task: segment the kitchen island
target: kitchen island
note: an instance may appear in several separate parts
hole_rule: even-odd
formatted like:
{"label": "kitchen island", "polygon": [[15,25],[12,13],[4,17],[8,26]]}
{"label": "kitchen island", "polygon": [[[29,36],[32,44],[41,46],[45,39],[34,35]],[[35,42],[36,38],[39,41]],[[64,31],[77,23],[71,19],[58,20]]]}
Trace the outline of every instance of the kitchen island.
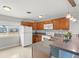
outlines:
{"label": "kitchen island", "polygon": [[[73,35],[71,39],[67,42],[65,42],[63,37],[53,37],[49,40],[48,40],[43,41],[33,44],[32,48],[33,47],[33,57],[38,57],[36,56],[38,54],[39,57],[41,57],[42,53],[46,58],[49,58],[53,56],[53,57],[58,58],[79,58],[79,39],[78,35]],[[36,49],[38,50],[37,53],[37,54],[34,52],[35,48]],[[39,49],[41,51],[42,51],[40,54]],[[43,54],[43,53],[44,53],[45,54]],[[48,57],[46,57],[46,56],[47,56]]]}
{"label": "kitchen island", "polygon": [[72,58],[79,57],[79,39],[78,35],[73,35],[72,37],[68,42],[64,41],[64,38],[61,38],[51,39],[52,43],[50,43],[51,51],[51,55],[52,55],[58,58]]}

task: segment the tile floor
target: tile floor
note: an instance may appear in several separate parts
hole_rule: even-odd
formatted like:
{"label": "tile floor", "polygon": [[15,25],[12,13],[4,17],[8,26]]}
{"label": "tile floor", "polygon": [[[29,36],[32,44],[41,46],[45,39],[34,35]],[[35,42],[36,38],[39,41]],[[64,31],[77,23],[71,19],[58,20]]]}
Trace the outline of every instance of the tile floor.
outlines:
{"label": "tile floor", "polygon": [[18,47],[8,48],[9,49],[0,50],[0,58],[31,58],[32,56],[32,47],[22,48],[24,47],[19,46]]}
{"label": "tile floor", "polygon": [[48,45],[49,44],[47,44],[43,42],[38,42],[38,43],[30,45],[30,46],[25,47],[19,46],[11,48],[5,49],[0,50],[0,58],[33,58],[31,57],[36,58],[48,58],[50,54],[50,49]]}

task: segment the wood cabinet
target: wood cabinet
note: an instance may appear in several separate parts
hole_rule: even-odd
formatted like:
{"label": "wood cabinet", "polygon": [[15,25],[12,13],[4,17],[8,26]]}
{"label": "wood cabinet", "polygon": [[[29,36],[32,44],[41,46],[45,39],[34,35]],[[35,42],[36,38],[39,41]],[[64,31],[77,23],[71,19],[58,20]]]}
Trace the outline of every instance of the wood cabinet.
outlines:
{"label": "wood cabinet", "polygon": [[53,24],[54,30],[68,30],[69,28],[69,20],[65,18],[61,18],[53,20]]}
{"label": "wood cabinet", "polygon": [[31,22],[33,21],[29,22],[21,22],[21,25],[26,26],[28,26],[32,27],[33,30],[37,30],[37,22]]}
{"label": "wood cabinet", "polygon": [[44,27],[42,22],[38,22],[37,25],[37,30],[43,30],[43,26]]}
{"label": "wood cabinet", "polygon": [[32,24],[32,26],[33,30],[37,30],[37,24],[39,23],[35,22]]}
{"label": "wood cabinet", "polygon": [[51,19],[45,21],[39,22],[37,28],[38,26],[38,30],[44,30],[44,24],[53,24],[53,29],[51,30],[69,30],[69,20],[64,17],[63,18]]}
{"label": "wood cabinet", "polygon": [[21,25],[26,26],[31,26],[32,27],[33,26],[33,22],[21,22]]}
{"label": "wood cabinet", "polygon": [[42,39],[42,35],[36,34],[34,34],[32,39],[32,43],[40,42]]}
{"label": "wood cabinet", "polygon": [[32,22],[23,22],[20,24],[26,26],[30,26],[34,29],[32,30],[44,30],[44,24],[53,24],[53,30],[68,30],[69,28],[69,20],[64,17],[60,18],[54,19],[49,19],[44,21],[38,22],[32,21],[34,22],[30,21]]}

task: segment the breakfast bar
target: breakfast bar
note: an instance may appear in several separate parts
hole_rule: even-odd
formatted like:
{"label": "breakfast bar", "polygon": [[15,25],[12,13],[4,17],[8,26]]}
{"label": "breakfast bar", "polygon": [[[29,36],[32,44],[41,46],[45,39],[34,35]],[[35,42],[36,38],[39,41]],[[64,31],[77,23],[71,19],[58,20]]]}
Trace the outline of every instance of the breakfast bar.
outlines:
{"label": "breakfast bar", "polygon": [[51,52],[50,50],[50,56],[54,56],[58,58],[68,58],[75,57],[79,57],[79,39],[78,35],[73,35],[72,37],[68,42],[64,41],[64,38],[57,38],[53,39],[53,37],[50,41],[53,43],[50,43],[51,50],[50,48]]}

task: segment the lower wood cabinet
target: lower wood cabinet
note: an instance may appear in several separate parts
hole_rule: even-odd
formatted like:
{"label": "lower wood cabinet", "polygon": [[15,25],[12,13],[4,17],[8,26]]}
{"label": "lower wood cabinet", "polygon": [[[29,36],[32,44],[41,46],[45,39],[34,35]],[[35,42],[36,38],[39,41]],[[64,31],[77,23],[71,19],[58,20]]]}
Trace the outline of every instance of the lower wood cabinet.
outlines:
{"label": "lower wood cabinet", "polygon": [[36,34],[34,34],[32,39],[32,43],[40,42],[42,39],[42,35]]}

